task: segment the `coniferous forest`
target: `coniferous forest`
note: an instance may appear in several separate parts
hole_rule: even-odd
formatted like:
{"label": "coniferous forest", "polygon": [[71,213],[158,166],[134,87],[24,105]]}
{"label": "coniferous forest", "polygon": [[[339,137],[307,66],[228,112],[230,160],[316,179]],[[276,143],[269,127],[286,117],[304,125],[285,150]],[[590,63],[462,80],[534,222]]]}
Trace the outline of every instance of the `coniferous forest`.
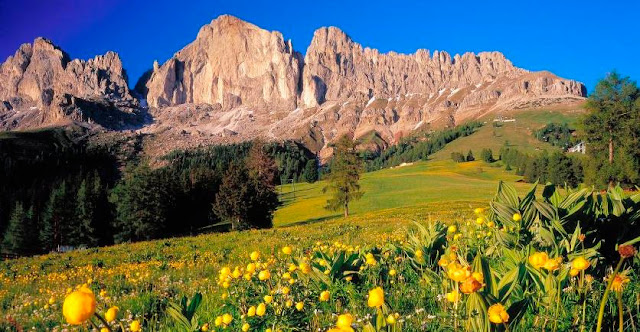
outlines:
{"label": "coniferous forest", "polygon": [[[142,158],[134,158],[135,162],[123,163],[111,147],[90,144],[81,129],[58,129],[4,134],[0,139],[0,158],[2,162],[0,176],[0,228],[2,252],[20,255],[29,255],[52,251],[191,234],[235,228],[257,228],[270,227],[273,212],[279,203],[274,186],[283,182],[315,181],[318,177],[316,156],[295,142],[269,143],[248,143],[214,146],[198,150],[176,151],[162,158],[163,167],[152,167]],[[230,202],[230,195],[236,192],[244,192],[237,205],[247,210],[241,220],[225,212],[216,201]]]}

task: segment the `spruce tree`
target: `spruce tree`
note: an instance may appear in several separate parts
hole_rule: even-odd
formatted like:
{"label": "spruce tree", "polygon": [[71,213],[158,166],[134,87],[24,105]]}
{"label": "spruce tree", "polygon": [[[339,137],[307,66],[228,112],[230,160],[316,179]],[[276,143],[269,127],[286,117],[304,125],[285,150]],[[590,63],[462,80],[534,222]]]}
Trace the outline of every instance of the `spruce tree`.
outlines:
{"label": "spruce tree", "polygon": [[318,174],[317,162],[315,159],[312,159],[308,160],[305,166],[304,173],[305,181],[309,183],[315,183],[318,179],[319,175]]}
{"label": "spruce tree", "polygon": [[227,170],[222,180],[222,183],[215,197],[215,201],[213,205],[213,211],[219,218],[230,223],[233,230],[239,230],[252,228],[248,221],[249,212],[252,207],[254,192],[253,194],[248,174],[243,164],[237,163],[232,163]]}
{"label": "spruce tree", "polygon": [[274,161],[270,156],[266,154],[264,144],[259,141],[255,141],[246,160],[248,174],[252,188],[249,192],[254,194],[248,215],[248,222],[252,227],[263,228],[269,228],[273,226],[272,220],[273,214],[279,203],[278,196],[275,187],[275,183],[278,170]]}
{"label": "spruce tree", "polygon": [[359,181],[362,168],[362,163],[358,155],[355,142],[345,135],[343,136],[335,143],[333,160],[331,162],[330,173],[327,178],[328,184],[323,190],[323,192],[331,191],[331,198],[327,200],[326,208],[333,211],[343,209],[345,218],[349,216],[349,204],[352,202],[361,198],[363,193],[360,189]]}
{"label": "spruce tree", "polygon": [[30,221],[28,217],[27,211],[24,210],[22,203],[17,202],[12,212],[2,243],[3,249],[8,252],[19,255],[28,254],[30,245],[28,233],[32,231],[28,227]]}

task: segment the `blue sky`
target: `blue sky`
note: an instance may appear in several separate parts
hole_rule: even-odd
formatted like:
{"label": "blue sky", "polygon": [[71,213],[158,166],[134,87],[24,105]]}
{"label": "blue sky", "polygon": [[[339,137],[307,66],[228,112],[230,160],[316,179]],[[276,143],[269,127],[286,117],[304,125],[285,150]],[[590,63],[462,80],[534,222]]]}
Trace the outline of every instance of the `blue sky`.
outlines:
{"label": "blue sky", "polygon": [[639,25],[640,1],[561,1],[409,1],[397,0],[375,1],[185,1],[64,0],[18,1],[0,0],[0,58],[2,62],[23,43],[32,41],[39,35],[52,40],[73,57],[86,59],[110,50],[120,53],[132,87],[143,72],[151,67],[154,59],[162,63],[195,38],[199,28],[221,14],[232,14],[266,29],[281,31],[286,39],[292,39],[295,49],[304,53],[316,28],[331,25],[340,27],[358,43],[384,51],[411,53],[420,48],[443,50],[452,54],[470,51],[501,51],[517,66],[532,70],[549,70],[561,76],[584,82],[590,92],[598,80],[614,68],[635,80],[640,79],[639,53],[640,49]]}

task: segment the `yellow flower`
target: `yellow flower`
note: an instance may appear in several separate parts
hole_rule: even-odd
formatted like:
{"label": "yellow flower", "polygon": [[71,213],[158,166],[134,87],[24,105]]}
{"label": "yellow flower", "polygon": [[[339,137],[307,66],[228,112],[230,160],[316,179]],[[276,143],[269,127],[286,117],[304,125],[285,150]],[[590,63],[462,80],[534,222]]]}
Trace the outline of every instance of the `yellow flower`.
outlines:
{"label": "yellow flower", "polygon": [[590,265],[589,261],[588,261],[583,257],[582,256],[575,258],[572,262],[572,268],[581,271],[586,270]]}
{"label": "yellow flower", "polygon": [[389,275],[393,277],[394,276],[398,273],[397,272],[395,269],[391,269],[389,272]]}
{"label": "yellow flower", "polygon": [[329,300],[330,296],[330,292],[325,290],[326,291],[321,292],[320,297],[319,295],[319,300],[323,302],[325,302]]}
{"label": "yellow flower", "polygon": [[448,233],[454,233],[458,230],[457,229],[456,225],[450,225],[447,230]]}
{"label": "yellow flower", "polygon": [[117,306],[112,306],[114,307],[109,308],[105,314],[104,317],[107,322],[111,322],[115,320],[117,316],[119,309]]}
{"label": "yellow flower", "polygon": [[458,301],[460,297],[458,292],[454,290],[453,291],[445,294],[445,296],[446,300],[452,303],[456,302]]}
{"label": "yellow flower", "polygon": [[501,324],[507,322],[508,322],[509,316],[504,307],[502,304],[498,303],[493,305],[488,308],[488,312],[489,320],[493,323],[497,324]]}
{"label": "yellow flower", "polygon": [[221,269],[219,273],[222,280],[223,278],[231,274],[231,271],[229,267],[224,267],[222,268]]}
{"label": "yellow flower", "polygon": [[264,303],[260,303],[257,307],[256,311],[256,315],[259,316],[264,316],[264,315],[266,311],[266,305]]}
{"label": "yellow flower", "polygon": [[201,327],[201,331],[204,332],[210,331],[209,330],[209,325],[210,324],[206,323]]}
{"label": "yellow flower", "polygon": [[448,260],[444,257],[441,257],[438,261],[438,265],[441,267],[445,267],[449,264]]}
{"label": "yellow flower", "polygon": [[215,326],[219,326],[222,325],[222,316],[219,316],[215,318],[214,322]]}
{"label": "yellow flower", "polygon": [[244,332],[245,332],[249,331],[250,327],[251,326],[247,323],[245,323],[244,325],[243,323],[242,330]]}
{"label": "yellow flower", "polygon": [[416,252],[415,250],[415,255],[417,258],[421,258],[423,257],[423,253],[422,250],[417,250]]}
{"label": "yellow flower", "polygon": [[129,327],[131,332],[137,332],[141,331],[141,325],[139,321],[137,320],[135,320],[131,322]]}
{"label": "yellow flower", "polygon": [[365,257],[366,257],[366,264],[369,265],[374,266],[378,263],[377,262],[373,254],[369,253],[367,253]]}
{"label": "yellow flower", "polygon": [[463,281],[468,278],[471,274],[470,269],[469,267],[464,267],[457,263],[452,263],[447,266],[447,274],[449,278],[455,281],[459,282]]}
{"label": "yellow flower", "polygon": [[571,268],[569,273],[571,277],[575,277],[576,276],[580,273],[580,270],[579,270],[572,268]]}
{"label": "yellow flower", "polygon": [[271,276],[269,271],[267,270],[262,270],[258,275],[259,280],[264,281],[264,280],[268,280],[270,277]]}
{"label": "yellow flower", "polygon": [[49,304],[51,305],[55,303],[55,299],[52,295],[48,301],[48,305]]}
{"label": "yellow flower", "polygon": [[290,293],[290,288],[285,286],[284,288],[283,286],[281,290],[282,294],[286,295]]}
{"label": "yellow flower", "polygon": [[382,288],[381,287],[377,287],[373,289],[372,288],[369,292],[368,301],[368,306],[371,307],[381,307],[384,303],[384,292]]}
{"label": "yellow flower", "polygon": [[288,308],[290,308],[293,304],[294,303],[290,300],[288,300],[285,302],[285,306]]}
{"label": "yellow flower", "polygon": [[475,292],[482,288],[482,284],[475,278],[472,276],[464,280],[460,285],[460,291],[465,294],[470,294]]}
{"label": "yellow flower", "polygon": [[489,221],[487,224],[487,226],[491,228],[495,226],[495,223],[493,221]]}
{"label": "yellow flower", "polygon": [[254,251],[250,253],[250,259],[253,261],[257,261],[260,257],[260,252],[256,251]]}
{"label": "yellow flower", "polygon": [[484,210],[483,208],[476,208],[475,210],[474,208],[474,213],[477,214],[481,214],[485,211]]}
{"label": "yellow flower", "polygon": [[105,327],[102,327],[100,330],[100,332],[109,332],[109,329]]}
{"label": "yellow flower", "polygon": [[265,295],[263,299],[265,303],[269,304],[270,303],[272,302],[273,298],[273,297],[269,295]]}
{"label": "yellow flower", "polygon": [[396,319],[394,315],[393,314],[389,314],[386,319],[386,322],[391,325],[395,324],[396,323]]}
{"label": "yellow flower", "polygon": [[290,246],[286,246],[282,248],[282,253],[284,253],[286,255],[290,255],[292,252],[292,248]]}
{"label": "yellow flower", "polygon": [[222,320],[225,325],[226,325],[230,324],[233,320],[233,318],[231,314],[225,313],[224,315],[223,313]]}
{"label": "yellow flower", "polygon": [[482,273],[480,272],[473,272],[472,275],[472,277],[478,281],[478,282],[483,283],[484,279],[484,277]]}
{"label": "yellow flower", "polygon": [[247,316],[250,317],[251,317],[255,316],[256,312],[256,308],[255,306],[251,306],[248,310],[247,312]]}
{"label": "yellow flower", "polygon": [[516,213],[512,215],[514,216],[512,217],[514,221],[518,222],[519,221],[523,218],[522,217],[520,213]]}
{"label": "yellow flower", "polygon": [[94,294],[89,288],[82,287],[71,293],[65,298],[63,306],[63,314],[69,324],[74,325],[80,325],[91,317],[95,313],[96,302]]}
{"label": "yellow flower", "polygon": [[482,225],[484,222],[484,218],[480,217],[478,217],[475,222],[477,223],[475,224]]}
{"label": "yellow flower", "polygon": [[544,264],[543,268],[549,271],[554,271],[560,268],[560,265],[562,261],[562,257],[557,257],[557,258],[546,260],[548,261]]}
{"label": "yellow flower", "polygon": [[303,273],[308,274],[310,271],[311,273],[311,267],[308,263],[302,262],[301,264],[300,262],[299,268]]}
{"label": "yellow flower", "polygon": [[297,302],[295,306],[298,311],[302,311],[304,307],[304,303],[302,302]]}
{"label": "yellow flower", "polygon": [[349,314],[341,314],[343,315],[339,315],[337,320],[336,327],[337,327],[341,329],[347,329],[351,328],[351,325],[353,321],[353,316]]}
{"label": "yellow flower", "polygon": [[247,265],[246,270],[249,273],[254,273],[256,269],[256,265],[255,263],[251,263]]}
{"label": "yellow flower", "polygon": [[619,274],[614,277],[612,284],[611,289],[617,292],[621,292],[623,288],[624,284],[628,283],[630,282],[630,278],[625,274]]}
{"label": "yellow flower", "polygon": [[535,268],[538,269],[544,267],[547,262],[549,258],[546,252],[536,252],[528,258],[529,263]]}

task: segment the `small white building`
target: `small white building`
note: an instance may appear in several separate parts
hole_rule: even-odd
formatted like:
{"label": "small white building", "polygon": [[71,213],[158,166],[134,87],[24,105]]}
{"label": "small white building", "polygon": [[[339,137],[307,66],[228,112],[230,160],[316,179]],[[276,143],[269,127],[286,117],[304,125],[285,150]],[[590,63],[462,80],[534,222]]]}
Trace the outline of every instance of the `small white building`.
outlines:
{"label": "small white building", "polygon": [[574,146],[569,148],[567,151],[567,152],[572,153],[580,153],[585,154],[586,152],[586,143],[583,141]]}

